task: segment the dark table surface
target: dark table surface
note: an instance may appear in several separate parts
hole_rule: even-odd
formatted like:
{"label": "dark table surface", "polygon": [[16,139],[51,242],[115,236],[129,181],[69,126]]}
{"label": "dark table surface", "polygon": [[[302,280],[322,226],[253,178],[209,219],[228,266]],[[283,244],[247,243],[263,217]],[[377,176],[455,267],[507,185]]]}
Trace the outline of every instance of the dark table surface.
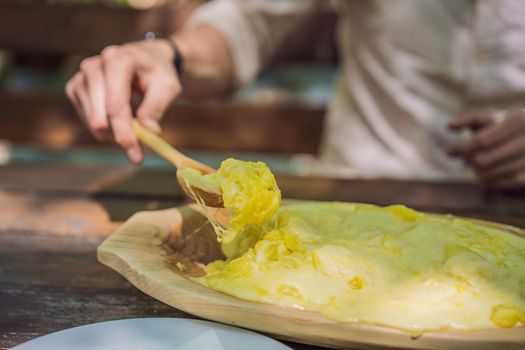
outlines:
{"label": "dark table surface", "polygon": [[[180,205],[186,201],[178,188],[174,171],[137,169],[130,167],[51,164],[11,164],[0,168],[0,349],[5,349],[41,335],[71,327],[101,321],[141,317],[194,317],[153,299],[135,288],[116,272],[96,261],[96,247],[122,222],[136,211],[160,209]],[[280,176],[278,180],[285,198],[328,200],[338,200],[379,204],[401,203],[420,210],[459,215],[492,220],[525,228],[525,196],[521,194],[504,194],[488,193],[474,184],[376,180],[337,180]],[[318,349],[307,345],[286,343],[295,349]]]}

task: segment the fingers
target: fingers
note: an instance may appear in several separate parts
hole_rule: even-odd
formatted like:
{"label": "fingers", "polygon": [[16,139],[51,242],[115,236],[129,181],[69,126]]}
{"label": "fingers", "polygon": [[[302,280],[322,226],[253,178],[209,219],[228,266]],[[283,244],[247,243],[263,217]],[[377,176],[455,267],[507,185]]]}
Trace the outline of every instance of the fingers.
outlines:
{"label": "fingers", "polygon": [[[91,82],[90,84],[91,79],[90,75],[95,74],[94,67],[90,64],[86,65],[84,60],[81,65],[81,71],[75,74],[66,85],[66,94],[74,106],[76,111],[95,137],[100,140],[108,139],[110,134],[107,121],[105,114],[105,108],[100,109],[100,96],[98,96],[97,86]],[[102,105],[104,102],[102,95]]]}
{"label": "fingers", "polygon": [[513,138],[509,141],[489,152],[482,152],[474,156],[471,162],[475,167],[477,174],[485,185],[489,187],[505,189],[525,187],[525,136],[520,135]]}
{"label": "fingers", "polygon": [[455,130],[461,129],[467,127],[473,130],[477,130],[491,123],[492,119],[488,111],[480,111],[476,112],[471,112],[459,115],[449,121],[448,126],[450,129]]}
{"label": "fingers", "polygon": [[137,111],[137,118],[142,124],[156,133],[160,133],[160,127],[158,123],[168,107],[181,92],[181,86],[179,82],[176,78],[174,72],[167,72],[172,74],[172,76],[166,76],[165,74],[151,75],[151,82],[149,82],[142,102]]}
{"label": "fingers", "polygon": [[498,144],[495,147],[484,150],[480,150],[472,155],[469,162],[477,168],[484,169],[488,169],[493,168],[499,164],[507,163],[511,163],[515,161],[515,159],[525,154],[525,136],[521,135],[516,135],[516,137],[512,137]]}
{"label": "fingers", "polygon": [[489,182],[497,180],[506,177],[512,176],[516,173],[523,171],[525,171],[525,155],[520,158],[514,159],[513,161],[509,161],[491,168],[485,169],[479,169],[478,174],[484,181]]}
{"label": "fingers", "polygon": [[109,123],[107,118],[105,106],[105,85],[101,62],[99,56],[95,56],[84,59],[81,64],[80,67],[86,83],[90,104],[90,112],[86,117],[88,126],[97,139],[102,140],[108,140],[110,137]]}
{"label": "fingers", "polygon": [[133,131],[132,124],[132,110],[130,102],[131,96],[131,89],[135,66],[130,53],[121,47],[110,46],[103,51],[101,55],[103,69],[105,80],[104,79],[105,97],[105,107],[111,129],[116,142],[125,149],[129,160],[134,163],[140,163],[143,158],[143,151]]}
{"label": "fingers", "polygon": [[[119,46],[111,46],[107,48],[98,56],[87,58],[82,62],[80,70],[68,83],[66,87],[66,92],[78,113],[92,132],[98,139],[113,138],[120,146],[124,148],[130,161],[137,163],[143,160],[143,151],[133,131],[132,120],[131,92],[134,86],[145,96],[137,113],[141,123],[154,131],[160,131],[158,121],[171,102],[180,92],[180,85],[172,64],[172,53],[169,46],[162,41],[147,43],[132,43]],[[138,81],[138,86],[133,84]]]}
{"label": "fingers", "polygon": [[506,119],[501,122],[492,124],[477,133],[475,137],[480,145],[485,148],[489,148],[502,143],[509,139],[514,135],[522,134],[525,129],[525,113],[521,112],[511,112]]}
{"label": "fingers", "polygon": [[477,174],[485,185],[489,187],[501,189],[515,189],[525,186],[525,114],[521,109],[507,112],[504,119],[494,121],[475,133],[469,142],[455,144],[456,148],[457,154],[466,158],[468,163],[473,166]]}
{"label": "fingers", "polygon": [[[473,131],[478,130],[490,124],[490,115],[485,112],[476,112],[474,113],[467,113],[459,115],[449,121],[447,126],[452,130],[459,130],[464,128],[468,128]],[[456,156],[466,154],[479,147],[477,143],[477,139],[473,137],[468,138],[463,138],[455,143],[451,144],[446,151],[449,155]]]}
{"label": "fingers", "polygon": [[525,115],[522,111],[509,113],[506,119],[499,123],[493,122],[475,133],[471,138],[458,141],[447,148],[447,153],[450,155],[466,155],[484,149],[492,148],[504,142],[516,134],[521,133],[525,130]]}
{"label": "fingers", "polygon": [[73,103],[78,113],[84,120],[94,136],[100,140],[109,138],[112,133],[116,142],[125,149],[128,157],[132,162],[137,163],[141,162],[143,157],[143,151],[136,138],[131,127],[132,113],[130,102],[131,90],[131,82],[134,74],[132,60],[120,47],[109,47],[99,56],[91,57],[82,61],[80,72],[75,75],[66,86],[66,93]]}
{"label": "fingers", "polygon": [[81,117],[83,121],[87,124],[87,117],[91,112],[91,107],[86,87],[86,82],[83,75],[81,73],[77,73],[68,83],[66,86],[66,92],[68,96],[72,102],[77,112]]}
{"label": "fingers", "polygon": [[81,118],[81,119],[85,121],[85,116],[83,107],[81,102],[75,90],[82,88],[83,84],[83,79],[82,74],[76,73],[67,83],[65,88],[66,94],[73,105],[77,113]]}

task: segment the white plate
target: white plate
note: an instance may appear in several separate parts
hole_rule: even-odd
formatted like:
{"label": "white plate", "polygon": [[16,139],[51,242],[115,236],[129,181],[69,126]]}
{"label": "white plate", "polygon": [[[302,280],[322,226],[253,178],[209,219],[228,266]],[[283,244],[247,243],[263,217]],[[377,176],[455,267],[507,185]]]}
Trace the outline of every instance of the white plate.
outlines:
{"label": "white plate", "polygon": [[71,328],[46,335],[32,340],[15,347],[11,350],[43,350],[47,349],[58,350],[118,350],[122,349],[159,350],[169,349],[174,350],[246,350],[291,350],[286,346],[271,338],[243,329],[207,321],[186,319],[168,318],[138,318],[97,323]]}

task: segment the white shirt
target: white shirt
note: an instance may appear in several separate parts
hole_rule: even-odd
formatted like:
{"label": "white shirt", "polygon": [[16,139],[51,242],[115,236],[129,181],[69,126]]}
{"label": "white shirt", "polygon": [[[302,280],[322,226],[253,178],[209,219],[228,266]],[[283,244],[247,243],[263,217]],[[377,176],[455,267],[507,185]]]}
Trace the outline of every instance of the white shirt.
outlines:
{"label": "white shirt", "polygon": [[[341,0],[334,4],[339,13],[338,38],[341,60],[340,76],[330,107],[319,157],[312,168],[312,172],[341,176],[416,178],[436,179],[467,177],[467,170],[461,162],[446,155],[444,151],[447,145],[458,137],[446,128],[447,120],[469,109],[487,106],[498,108],[508,107],[508,101],[520,99],[525,92],[525,2],[517,0],[375,0],[371,1]],[[299,0],[215,0],[201,7],[189,22],[189,26],[206,24],[214,27],[223,34],[230,46],[239,86],[252,80],[282,39],[305,15],[326,5],[328,1]]]}

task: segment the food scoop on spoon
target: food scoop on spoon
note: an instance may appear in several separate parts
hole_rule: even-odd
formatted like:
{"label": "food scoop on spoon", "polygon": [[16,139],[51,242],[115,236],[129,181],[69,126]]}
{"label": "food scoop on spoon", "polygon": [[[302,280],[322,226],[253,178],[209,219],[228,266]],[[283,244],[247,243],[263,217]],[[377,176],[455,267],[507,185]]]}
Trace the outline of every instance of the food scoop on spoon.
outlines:
{"label": "food scoop on spoon", "polygon": [[134,131],[139,140],[168,161],[174,165],[177,169],[177,179],[181,187],[186,194],[195,200],[201,202],[208,207],[223,208],[224,204],[223,202],[222,193],[219,189],[212,186],[206,186],[203,184],[193,183],[182,177],[181,172],[187,169],[194,169],[204,175],[212,173],[217,170],[212,168],[193,159],[188,157],[177,150],[156,134],[143,127],[140,123],[134,120],[133,125]]}

